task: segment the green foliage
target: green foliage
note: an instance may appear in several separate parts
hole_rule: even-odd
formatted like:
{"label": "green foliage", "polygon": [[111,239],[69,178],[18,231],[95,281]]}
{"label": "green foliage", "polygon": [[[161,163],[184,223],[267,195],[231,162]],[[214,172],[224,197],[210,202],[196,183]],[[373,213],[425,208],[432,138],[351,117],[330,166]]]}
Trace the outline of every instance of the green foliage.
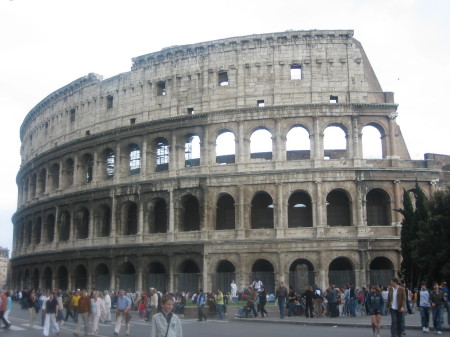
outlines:
{"label": "green foliage", "polygon": [[426,204],[429,215],[428,221],[422,221],[420,225],[414,245],[413,258],[422,272],[423,278],[428,282],[444,280],[450,278],[450,186],[444,191],[437,191],[433,196]]}

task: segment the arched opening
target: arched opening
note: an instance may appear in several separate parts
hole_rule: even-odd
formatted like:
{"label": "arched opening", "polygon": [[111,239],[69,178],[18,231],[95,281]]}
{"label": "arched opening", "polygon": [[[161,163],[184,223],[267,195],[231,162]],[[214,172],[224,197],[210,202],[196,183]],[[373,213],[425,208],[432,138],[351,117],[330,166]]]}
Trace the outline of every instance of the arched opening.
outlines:
{"label": "arched opening", "polygon": [[222,260],[217,264],[216,271],[212,276],[212,290],[214,291],[219,288],[225,293],[229,291],[231,282],[235,279],[235,267],[230,261],[226,260]]}
{"label": "arched opening", "polygon": [[29,288],[30,284],[30,271],[27,269],[26,268],[24,275],[23,283],[27,289]]}
{"label": "arched opening", "polygon": [[370,226],[388,226],[390,221],[390,200],[388,194],[384,191],[380,189],[373,189],[367,194],[366,199],[367,225]]}
{"label": "arched opening", "polygon": [[166,286],[167,279],[166,270],[163,264],[159,262],[153,262],[149,264],[148,269],[148,273],[147,282],[148,286],[147,289],[152,287],[159,290],[163,290],[167,289]]}
{"label": "arched opening", "polygon": [[259,192],[253,197],[251,205],[251,229],[268,228],[274,228],[274,224],[273,211],[274,207],[272,197],[268,193],[264,192]]}
{"label": "arched opening", "polygon": [[149,233],[166,233],[167,231],[168,216],[167,213],[167,205],[165,200],[160,198],[156,198],[158,199],[153,200],[150,205],[149,220]]}
{"label": "arched opening", "polygon": [[261,159],[272,160],[272,134],[266,129],[261,128],[253,132],[250,138],[250,150],[251,154],[250,159]]}
{"label": "arched opening", "polygon": [[347,284],[352,283],[350,284],[355,284],[355,275],[352,263],[351,264],[350,260],[344,257],[340,257],[335,259],[330,263],[329,268],[329,285],[333,284],[339,288],[343,288]]}
{"label": "arched opening", "polygon": [[305,127],[299,126],[295,126],[288,132],[286,137],[287,141],[286,142],[287,160],[301,160],[310,159],[310,137],[309,133]]}
{"label": "arched opening", "polygon": [[307,193],[303,192],[294,192],[290,197],[288,201],[288,228],[303,227],[312,227],[313,224],[312,219],[312,204],[311,199]]}
{"label": "arched opening", "polygon": [[389,285],[391,280],[395,275],[395,271],[394,266],[390,259],[383,257],[375,257],[371,262],[369,267],[370,271],[370,285]]}
{"label": "arched opening", "polygon": [[71,224],[70,213],[67,211],[63,211],[60,216],[59,227],[59,234],[60,236],[59,241],[68,241],[70,237],[70,229]]}
{"label": "arched opening", "polygon": [[55,223],[55,217],[53,214],[49,214],[46,221],[45,228],[46,233],[45,234],[46,242],[49,243],[53,242],[54,241]]}
{"label": "arched opening", "polygon": [[68,283],[69,279],[68,276],[68,271],[66,267],[64,266],[62,266],[58,268],[56,278],[56,286],[57,288],[62,290],[63,291],[68,290]]}
{"label": "arched opening", "polygon": [[101,205],[98,209],[97,226],[97,235],[100,237],[108,237],[110,236],[111,228],[111,224],[112,212],[109,206],[107,205]]}
{"label": "arched opening", "polygon": [[324,134],[324,159],[339,159],[347,157],[347,146],[346,133],[341,127],[337,126],[330,126],[325,129]]}
{"label": "arched opening", "polygon": [[73,185],[74,179],[74,160],[71,158],[69,158],[64,161],[63,168],[62,176],[63,178],[63,188],[66,188]]}
{"label": "arched opening", "polygon": [[198,166],[200,165],[200,140],[199,136],[195,135],[190,135],[186,137],[185,146],[185,167],[189,167]]}
{"label": "arched opening", "polygon": [[185,195],[182,200],[182,213],[183,211],[182,220],[182,231],[195,231],[200,230],[200,207],[197,198],[191,195]]}
{"label": "arched opening", "polygon": [[124,289],[126,291],[130,290],[133,292],[135,291],[136,277],[136,271],[134,265],[130,262],[124,262],[119,268],[118,279],[119,277],[119,287],[120,289]]}
{"label": "arched opening", "polygon": [[327,196],[326,202],[327,214],[327,225],[331,227],[332,226],[351,226],[351,221],[350,202],[347,195],[344,191],[339,190],[335,190],[330,192]]}
{"label": "arched opening", "polygon": [[216,139],[216,163],[223,165],[224,164],[230,164],[235,163],[235,135],[228,130],[222,130]]}
{"label": "arched opening", "polygon": [[303,291],[308,284],[312,286],[315,284],[314,271],[313,264],[312,266],[311,262],[305,259],[296,259],[291,265],[289,269],[289,283],[295,290],[299,291]]}
{"label": "arched opening", "polygon": [[32,239],[32,222],[33,221],[29,220],[26,225],[24,235],[25,242],[23,243],[27,246],[31,245]]}
{"label": "arched opening", "polygon": [[55,163],[56,164],[51,165],[49,171],[49,178],[48,176],[49,182],[49,189],[53,191],[59,188],[59,181],[60,167],[59,165]]}
{"label": "arched opening", "polygon": [[123,204],[122,209],[122,216],[121,218],[123,226],[123,235],[135,235],[137,234],[138,222],[138,211],[137,204],[133,202],[130,201]]}
{"label": "arched opening", "polygon": [[90,216],[89,211],[85,208],[84,207],[77,210],[75,217],[76,238],[79,239],[84,239],[88,238],[89,234],[89,220]]}
{"label": "arched opening", "polygon": [[83,173],[82,181],[88,183],[92,182],[93,178],[93,174],[94,162],[92,155],[88,153],[85,153],[83,157],[83,169],[82,173]]}
{"label": "arched opening", "polygon": [[40,217],[38,217],[36,221],[34,233],[33,232],[34,240],[34,244],[38,245],[41,241],[42,223],[42,218]]}
{"label": "arched opening", "polygon": [[37,193],[38,195],[42,195],[46,190],[47,172],[45,169],[42,169],[39,174],[37,188]]}
{"label": "arched opening", "polygon": [[140,173],[141,165],[141,151],[140,147],[136,144],[130,144],[129,147],[129,174],[131,175],[138,174]]}
{"label": "arched opening", "polygon": [[50,267],[46,267],[43,274],[44,289],[48,290],[53,289],[52,285],[53,279],[53,273],[51,268]]}
{"label": "arched opening", "polygon": [[268,261],[264,259],[259,259],[253,264],[252,268],[252,272],[250,276],[249,283],[247,284],[252,284],[253,280],[258,280],[262,281],[267,293],[271,293],[275,291],[275,285],[274,268],[272,264]]}
{"label": "arched opening", "polygon": [[232,196],[228,194],[224,194],[218,199],[216,207],[216,229],[218,230],[235,229],[235,201]]}
{"label": "arched opening", "polygon": [[169,142],[164,138],[157,138],[156,141],[156,172],[165,171],[169,169],[169,161],[170,157],[169,148]]}
{"label": "arched opening", "polygon": [[110,275],[109,268],[103,263],[101,263],[95,267],[95,288],[100,291],[109,290],[110,288]]}
{"label": "arched opening", "polygon": [[82,265],[79,265],[75,268],[74,273],[74,280],[75,288],[78,289],[87,289],[87,272],[86,268]]}
{"label": "arched opening", "polygon": [[362,138],[363,158],[370,159],[382,159],[383,155],[382,136],[378,128],[372,125],[366,125],[362,130]]}
{"label": "arched opening", "polygon": [[33,289],[39,289],[40,287],[39,280],[40,282],[40,273],[38,269],[36,268],[33,273],[32,281],[32,285]]}
{"label": "arched opening", "polygon": [[192,260],[185,260],[180,266],[178,275],[176,275],[176,290],[183,292],[196,292],[200,286],[200,269],[196,263]]}

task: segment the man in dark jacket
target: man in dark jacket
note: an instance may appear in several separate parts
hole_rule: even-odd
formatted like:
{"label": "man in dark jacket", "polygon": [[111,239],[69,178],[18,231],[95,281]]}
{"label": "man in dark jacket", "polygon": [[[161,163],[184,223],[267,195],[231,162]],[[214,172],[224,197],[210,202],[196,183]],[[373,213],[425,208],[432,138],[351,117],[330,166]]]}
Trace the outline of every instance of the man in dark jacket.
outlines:
{"label": "man in dark jacket", "polygon": [[388,308],[390,309],[391,317],[391,337],[402,337],[402,322],[403,316],[406,310],[406,296],[405,289],[399,285],[399,278],[395,277],[391,279],[391,287],[389,288],[388,299]]}
{"label": "man in dark jacket", "polygon": [[286,299],[288,296],[288,291],[283,281],[280,281],[275,294],[276,299],[278,302],[280,313],[280,318],[284,318],[284,306],[285,308]]}

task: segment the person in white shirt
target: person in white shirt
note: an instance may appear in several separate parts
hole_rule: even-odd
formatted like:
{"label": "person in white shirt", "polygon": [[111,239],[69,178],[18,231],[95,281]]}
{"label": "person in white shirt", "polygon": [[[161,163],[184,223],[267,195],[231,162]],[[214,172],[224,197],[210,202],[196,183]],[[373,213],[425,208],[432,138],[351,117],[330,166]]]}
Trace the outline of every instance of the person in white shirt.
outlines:
{"label": "person in white shirt", "polygon": [[237,301],[237,286],[234,280],[233,279],[230,285],[231,291],[232,303],[236,303]]}
{"label": "person in white shirt", "polygon": [[104,298],[105,316],[105,323],[110,323],[111,321],[111,298],[109,294],[108,290],[104,290]]}

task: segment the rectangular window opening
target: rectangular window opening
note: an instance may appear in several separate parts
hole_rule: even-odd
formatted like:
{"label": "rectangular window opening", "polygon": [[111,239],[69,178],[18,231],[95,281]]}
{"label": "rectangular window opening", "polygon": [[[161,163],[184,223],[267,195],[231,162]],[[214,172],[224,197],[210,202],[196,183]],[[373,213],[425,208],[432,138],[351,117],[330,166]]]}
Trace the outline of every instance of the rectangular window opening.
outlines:
{"label": "rectangular window opening", "polygon": [[86,132],[86,136],[87,136],[91,135],[90,130],[87,130]]}
{"label": "rectangular window opening", "polygon": [[70,122],[75,122],[75,116],[76,114],[75,109],[71,109],[70,112]]}
{"label": "rectangular window opening", "polygon": [[332,96],[331,94],[330,99],[330,103],[334,104],[338,103],[338,96]]}
{"label": "rectangular window opening", "polygon": [[264,107],[265,105],[265,104],[264,100],[257,100],[257,106],[260,107]]}
{"label": "rectangular window opening", "polygon": [[136,123],[136,119],[135,118],[131,118],[130,120],[130,124],[132,125]]}
{"label": "rectangular window opening", "polygon": [[195,114],[195,112],[194,108],[187,108],[187,112],[190,116],[191,115]]}
{"label": "rectangular window opening", "polygon": [[113,97],[114,96],[110,95],[108,97],[107,95],[106,101],[106,105],[107,109],[112,109],[113,107]]}
{"label": "rectangular window opening", "polygon": [[228,76],[227,72],[219,72],[218,75],[218,82],[219,86],[228,86],[229,82]]}
{"label": "rectangular window opening", "polygon": [[157,85],[157,95],[160,96],[165,96],[166,94],[166,87],[165,82],[158,82]]}
{"label": "rectangular window opening", "polygon": [[290,74],[291,76],[291,80],[301,80],[302,78],[302,70],[301,66],[296,65],[292,65],[294,66],[291,66]]}

